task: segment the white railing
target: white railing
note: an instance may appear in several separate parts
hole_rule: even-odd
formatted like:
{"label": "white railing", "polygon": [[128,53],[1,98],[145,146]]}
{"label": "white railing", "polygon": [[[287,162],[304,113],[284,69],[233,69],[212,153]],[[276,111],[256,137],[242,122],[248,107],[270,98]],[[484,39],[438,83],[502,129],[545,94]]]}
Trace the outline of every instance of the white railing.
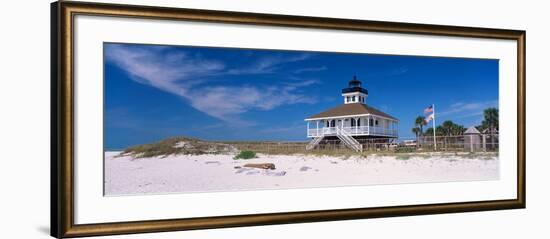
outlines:
{"label": "white railing", "polygon": [[338,130],[337,128],[337,134],[336,132],[337,137],[341,140],[349,147],[354,150],[358,152],[361,152],[362,150],[362,145],[350,135],[347,133],[345,129]]}
{"label": "white railing", "polygon": [[319,136],[321,137],[315,137],[311,142],[310,140],[310,144],[309,142],[307,146],[306,144],[306,150],[310,150],[314,148],[323,140],[324,136]]}
{"label": "white railing", "polygon": [[385,128],[381,127],[369,126],[355,126],[351,127],[330,127],[314,128],[310,128],[307,133],[308,137],[331,136],[335,136],[337,132],[337,128],[352,136],[366,135],[383,136],[388,136],[397,137],[398,133],[396,129]]}

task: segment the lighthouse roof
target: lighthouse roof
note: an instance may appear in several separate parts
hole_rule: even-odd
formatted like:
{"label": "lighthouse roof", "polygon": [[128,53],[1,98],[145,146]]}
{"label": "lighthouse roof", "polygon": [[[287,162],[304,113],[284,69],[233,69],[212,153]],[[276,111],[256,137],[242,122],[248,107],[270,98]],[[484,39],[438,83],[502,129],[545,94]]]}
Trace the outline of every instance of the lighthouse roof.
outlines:
{"label": "lighthouse roof", "polygon": [[352,80],[349,81],[348,86],[347,88],[342,89],[342,93],[344,94],[347,93],[360,92],[368,95],[368,90],[362,88],[361,81],[358,80],[356,76],[354,76]]}
{"label": "lighthouse roof", "polygon": [[315,119],[346,116],[357,115],[364,115],[369,114],[388,118],[398,120],[398,119],[390,115],[379,110],[361,103],[353,103],[349,104],[345,104],[332,108],[320,113],[308,117],[308,119]]}

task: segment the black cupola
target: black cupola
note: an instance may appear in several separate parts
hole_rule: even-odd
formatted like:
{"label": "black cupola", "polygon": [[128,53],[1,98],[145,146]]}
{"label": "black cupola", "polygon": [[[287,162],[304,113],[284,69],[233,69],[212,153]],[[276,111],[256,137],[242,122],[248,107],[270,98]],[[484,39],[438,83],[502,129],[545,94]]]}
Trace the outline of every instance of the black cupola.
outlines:
{"label": "black cupola", "polygon": [[342,93],[361,92],[368,95],[368,91],[366,89],[362,88],[361,81],[359,81],[355,75],[354,75],[353,79],[349,81],[348,86],[348,88],[346,88],[342,89]]}

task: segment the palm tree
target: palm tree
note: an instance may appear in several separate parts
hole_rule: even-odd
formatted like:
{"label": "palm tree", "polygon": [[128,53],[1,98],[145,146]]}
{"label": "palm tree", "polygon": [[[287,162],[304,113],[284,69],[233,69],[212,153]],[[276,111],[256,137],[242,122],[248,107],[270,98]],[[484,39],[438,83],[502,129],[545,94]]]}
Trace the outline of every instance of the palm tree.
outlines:
{"label": "palm tree", "polygon": [[452,135],[453,131],[453,129],[455,126],[455,124],[450,120],[446,120],[448,121],[444,121],[441,126],[444,134],[445,135],[449,136]]}
{"label": "palm tree", "polygon": [[498,131],[499,125],[499,112],[497,108],[488,108],[483,111],[484,119],[482,122],[482,127],[489,130],[489,132],[491,136],[491,143],[494,147],[495,141],[495,139],[494,134]]}
{"label": "palm tree", "polygon": [[422,116],[418,116],[415,120],[415,126],[419,127],[420,131],[420,134],[424,133],[423,132],[423,126],[426,125],[425,119],[426,118]]}
{"label": "palm tree", "polygon": [[[415,126],[419,128],[419,134],[417,135],[421,136],[423,135],[423,126],[427,124],[425,120],[425,117],[422,116],[418,116],[415,120]],[[418,136],[417,137],[417,144],[418,142]]]}
{"label": "palm tree", "polygon": [[485,128],[490,130],[491,131],[495,131],[498,129],[499,123],[499,114],[498,109],[494,108],[488,108],[483,111],[484,119],[482,122],[482,126]]}
{"label": "palm tree", "polygon": [[423,135],[426,136],[433,136],[434,134],[434,129],[431,127],[427,128],[427,129]]}
{"label": "palm tree", "polygon": [[464,133],[466,129],[465,127],[461,125],[457,125],[456,131],[457,129],[457,135],[463,135],[463,133]]}
{"label": "palm tree", "polygon": [[437,126],[435,130],[436,131],[436,135],[441,136],[445,135],[445,131],[443,127],[441,126]]}
{"label": "palm tree", "polygon": [[419,127],[414,127],[411,129],[413,133],[415,133],[417,141],[418,139],[419,133],[421,132]]}
{"label": "palm tree", "polygon": [[454,124],[451,127],[451,135],[462,135],[465,130],[464,126],[452,123]]}
{"label": "palm tree", "polygon": [[[465,127],[461,125],[459,125],[450,120],[447,120],[442,123],[442,125],[436,127],[436,133],[437,135],[450,136],[456,136],[461,135],[465,132]],[[447,145],[448,144],[450,140],[452,142],[456,142],[457,138],[455,137],[444,137],[443,140],[445,147],[444,145],[445,149]]]}

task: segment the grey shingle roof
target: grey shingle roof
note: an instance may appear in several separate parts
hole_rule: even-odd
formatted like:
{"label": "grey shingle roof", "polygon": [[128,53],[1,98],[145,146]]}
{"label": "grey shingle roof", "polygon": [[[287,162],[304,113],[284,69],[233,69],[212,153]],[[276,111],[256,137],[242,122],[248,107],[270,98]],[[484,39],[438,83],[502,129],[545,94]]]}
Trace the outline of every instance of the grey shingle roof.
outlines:
{"label": "grey shingle roof", "polygon": [[472,126],[468,128],[464,133],[465,134],[482,134],[473,126]]}
{"label": "grey shingle roof", "polygon": [[336,117],[350,115],[355,115],[370,114],[384,117],[396,120],[399,120],[394,117],[379,110],[361,103],[353,103],[349,104],[345,104],[338,106],[317,114],[308,117],[308,119],[320,118],[331,117]]}

